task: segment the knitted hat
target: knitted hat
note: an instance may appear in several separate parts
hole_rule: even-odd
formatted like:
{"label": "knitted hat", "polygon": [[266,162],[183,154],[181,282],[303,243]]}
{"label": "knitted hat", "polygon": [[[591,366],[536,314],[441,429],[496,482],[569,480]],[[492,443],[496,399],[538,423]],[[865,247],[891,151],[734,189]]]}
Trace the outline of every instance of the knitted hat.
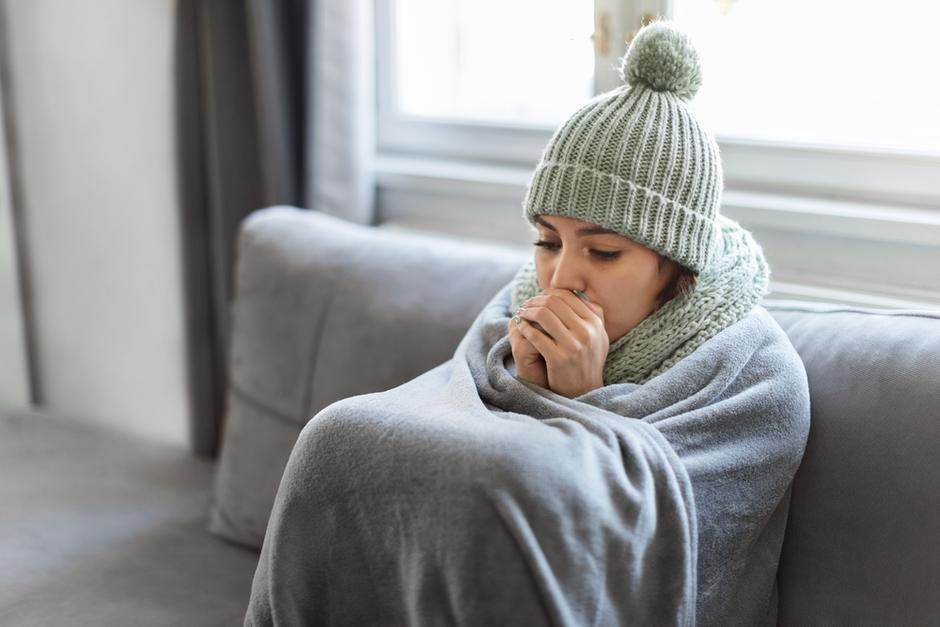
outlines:
{"label": "knitted hat", "polygon": [[547,145],[529,183],[523,203],[525,218],[534,225],[536,214],[568,216],[606,227],[665,255],[699,273],[713,260],[720,234],[717,218],[723,186],[723,175],[717,142],[699,124],[688,105],[701,85],[701,71],[697,53],[688,37],[670,22],[659,19],[638,31],[621,61],[620,75],[626,84],[591,99],[557,129]]}

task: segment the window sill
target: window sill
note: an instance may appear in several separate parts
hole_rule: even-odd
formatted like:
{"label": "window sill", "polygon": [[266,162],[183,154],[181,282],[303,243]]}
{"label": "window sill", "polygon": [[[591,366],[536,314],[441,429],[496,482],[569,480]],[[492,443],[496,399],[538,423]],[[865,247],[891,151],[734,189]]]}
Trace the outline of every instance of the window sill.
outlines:
{"label": "window sill", "polygon": [[[940,278],[928,271],[940,256],[940,210],[915,206],[838,200],[765,190],[737,189],[730,183],[723,194],[722,212],[753,232],[764,248],[773,271],[772,279],[781,292],[798,298],[800,293],[817,299],[826,297],[876,306],[902,305],[940,307]],[[379,222],[406,228],[443,233],[465,238],[500,242],[514,246],[527,245],[532,228],[523,220],[521,206],[532,169],[482,163],[381,154],[376,160]]]}

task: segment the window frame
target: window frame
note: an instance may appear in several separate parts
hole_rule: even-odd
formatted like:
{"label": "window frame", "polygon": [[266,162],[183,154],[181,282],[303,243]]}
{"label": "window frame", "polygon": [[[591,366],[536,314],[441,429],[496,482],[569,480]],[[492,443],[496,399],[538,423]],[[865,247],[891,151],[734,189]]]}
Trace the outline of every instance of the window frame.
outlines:
{"label": "window frame", "polygon": [[[940,202],[940,185],[934,183],[940,170],[940,153],[878,150],[854,147],[762,140],[717,134],[716,139],[723,158],[726,187],[771,193],[792,192],[824,198],[865,202],[897,202],[935,208]],[[456,119],[446,120],[404,114],[396,110],[394,43],[395,0],[376,0],[376,149],[379,156],[405,156],[534,168],[554,129],[541,125],[482,122]],[[646,14],[672,15],[672,0],[595,0],[595,25],[600,24],[603,14],[609,27],[608,41],[628,41]],[[625,49],[609,44],[606,56],[595,45],[595,96],[621,84],[615,64]]]}

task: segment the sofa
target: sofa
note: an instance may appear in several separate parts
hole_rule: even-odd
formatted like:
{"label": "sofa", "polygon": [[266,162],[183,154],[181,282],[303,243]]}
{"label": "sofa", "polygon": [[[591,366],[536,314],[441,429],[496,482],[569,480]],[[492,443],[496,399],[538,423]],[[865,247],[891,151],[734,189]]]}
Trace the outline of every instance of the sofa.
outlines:
{"label": "sofa", "polygon": [[[219,459],[198,460],[184,451],[161,447],[44,414],[7,414],[0,422],[0,493],[6,514],[0,521],[0,625],[217,625],[241,623],[261,542],[283,469],[300,430],[319,410],[344,397],[390,389],[449,359],[477,312],[512,276],[529,252],[505,246],[354,224],[316,211],[278,205],[256,211],[243,222],[238,241],[226,413]],[[778,575],[779,625],[920,625],[936,623],[940,608],[940,400],[940,311],[870,309],[831,303],[765,298],[762,303],[787,334],[806,365],[812,405],[812,423],[805,456],[795,479]]]}

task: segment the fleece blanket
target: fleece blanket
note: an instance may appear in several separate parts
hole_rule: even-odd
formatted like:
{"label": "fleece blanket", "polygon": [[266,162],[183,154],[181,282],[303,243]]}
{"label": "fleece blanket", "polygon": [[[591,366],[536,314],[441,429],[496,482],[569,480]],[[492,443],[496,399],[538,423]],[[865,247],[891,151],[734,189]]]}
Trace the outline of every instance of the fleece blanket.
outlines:
{"label": "fleece blanket", "polygon": [[508,337],[510,287],[507,283],[480,312],[450,360],[391,390],[343,399],[321,410],[302,430],[282,477],[252,587],[245,625],[773,625],[776,620],[776,574],[793,477],[804,452],[809,425],[809,394],[804,367],[781,327],[761,305],[646,383],[613,383],[571,399],[517,378]]}

